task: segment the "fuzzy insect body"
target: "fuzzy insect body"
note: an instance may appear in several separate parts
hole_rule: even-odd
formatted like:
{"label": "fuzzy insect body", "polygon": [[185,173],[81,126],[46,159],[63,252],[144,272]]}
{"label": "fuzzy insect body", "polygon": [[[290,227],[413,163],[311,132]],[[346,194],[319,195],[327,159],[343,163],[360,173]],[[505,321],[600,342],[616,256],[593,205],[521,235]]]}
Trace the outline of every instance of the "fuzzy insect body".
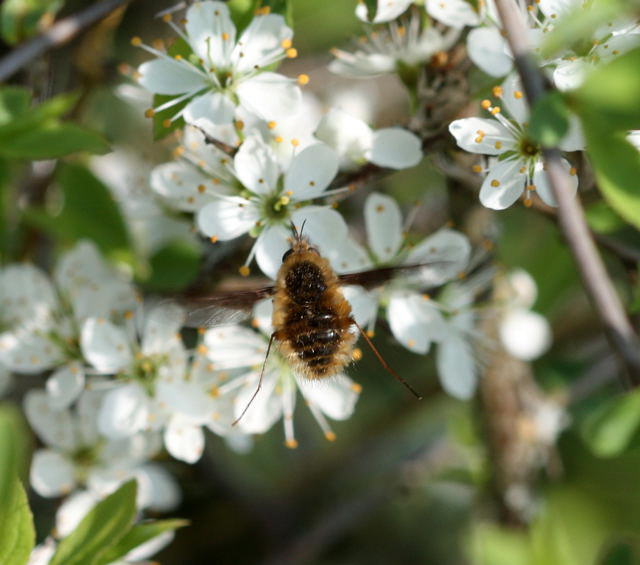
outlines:
{"label": "fuzzy insect body", "polygon": [[341,292],[338,278],[326,259],[322,258],[314,248],[303,238],[298,238],[293,243],[292,247],[285,255],[276,280],[276,289],[273,301],[273,317],[274,337],[278,344],[280,351],[299,374],[309,379],[323,379],[339,373],[352,359],[353,347],[357,337],[350,329],[354,326],[350,305]]}

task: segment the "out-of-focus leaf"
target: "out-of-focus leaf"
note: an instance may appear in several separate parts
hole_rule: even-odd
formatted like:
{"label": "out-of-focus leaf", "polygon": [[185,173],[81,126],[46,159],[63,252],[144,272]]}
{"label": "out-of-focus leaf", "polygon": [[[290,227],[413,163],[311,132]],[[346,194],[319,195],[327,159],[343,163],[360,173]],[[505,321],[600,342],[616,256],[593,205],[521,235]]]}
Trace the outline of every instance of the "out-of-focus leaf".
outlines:
{"label": "out-of-focus leaf", "polygon": [[377,8],[377,0],[364,0],[364,3],[367,9],[367,18],[370,22],[373,20],[376,14]]}
{"label": "out-of-focus leaf", "polygon": [[552,91],[547,93],[540,99],[536,103],[533,108],[529,125],[528,131],[533,140],[547,147],[557,146],[567,131],[569,124],[568,120],[569,116],[569,112],[565,104],[563,96],[560,92]]}
{"label": "out-of-focus leaf", "polygon": [[53,216],[40,209],[30,209],[25,214],[25,219],[30,223],[70,243],[86,238],[93,240],[107,256],[113,259],[124,260],[131,257],[131,250],[128,231],[118,206],[108,188],[103,184],[87,169],[79,165],[65,164],[58,168],[56,179],[63,195],[63,207],[58,215]]}
{"label": "out-of-focus leaf", "polygon": [[583,85],[570,95],[570,100],[573,106],[580,115],[589,120],[595,115],[607,125],[608,131],[640,129],[640,79],[640,48],[636,48],[618,57],[611,62],[591,72],[586,79]]}
{"label": "out-of-focus leaf", "polygon": [[64,0],[4,0],[0,9],[0,32],[4,41],[10,44],[15,44],[39,32],[39,27],[49,19],[49,24],[57,12],[64,5]]}
{"label": "out-of-focus leaf", "polygon": [[0,126],[26,113],[29,109],[31,98],[31,93],[25,88],[17,86],[7,86],[0,89]]}
{"label": "out-of-focus leaf", "polygon": [[594,230],[600,233],[611,233],[622,228],[626,225],[622,218],[604,201],[598,201],[588,207],[585,212],[589,226]]}
{"label": "out-of-focus leaf", "polygon": [[640,227],[640,190],[638,190],[638,179],[640,179],[640,152],[625,139],[625,132],[612,132],[606,117],[596,114],[590,113],[582,115],[583,125],[587,141],[587,151],[591,158],[600,190],[610,206],[627,221],[636,227]]}
{"label": "out-of-focus leaf", "polygon": [[589,9],[577,9],[553,24],[555,28],[549,33],[545,34],[545,39],[541,47],[541,56],[546,59],[567,49],[572,48],[583,43],[586,38],[591,38],[598,29],[602,27],[604,22],[618,18],[626,13],[630,13],[639,6],[637,0],[595,0],[590,4]]}
{"label": "out-of-focus leaf", "polygon": [[33,518],[23,486],[18,479],[14,476],[11,487],[9,505],[0,512],[0,563],[10,565],[23,565],[27,563],[31,552],[35,544],[35,531],[33,523]]}
{"label": "out-of-focus leaf", "polygon": [[254,16],[255,11],[259,3],[259,0],[229,0],[227,3],[233,21],[236,26],[236,28],[240,33],[248,25]]}
{"label": "out-of-focus leaf", "polygon": [[623,451],[640,425],[640,391],[634,391],[619,397],[610,399],[589,413],[581,425],[581,431],[584,441],[591,449],[595,455],[602,457],[614,457]]}
{"label": "out-of-focus leaf", "polygon": [[0,523],[12,502],[14,485],[18,474],[18,466],[19,452],[18,443],[20,439],[18,432],[20,430],[19,423],[19,417],[15,408],[8,405],[2,405],[0,408],[0,461],[2,461],[0,468]]}
{"label": "out-of-focus leaf", "polygon": [[585,565],[594,563],[611,531],[611,525],[605,512],[587,493],[564,485],[548,493],[544,507],[531,529],[531,565]]}
{"label": "out-of-focus leaf", "polygon": [[107,551],[102,559],[99,563],[106,565],[123,558],[129,552],[163,533],[172,531],[187,526],[189,522],[185,520],[175,519],[169,519],[134,525],[118,542]]}
{"label": "out-of-focus leaf", "polygon": [[529,542],[524,532],[506,529],[490,523],[479,523],[473,529],[470,540],[470,552],[474,565],[528,565],[530,561],[530,555]]}
{"label": "out-of-focus leaf", "polygon": [[72,123],[51,123],[30,131],[24,132],[15,136],[10,140],[0,141],[0,154],[10,158],[18,158],[36,160],[55,158],[81,151],[85,151],[96,154],[103,154],[109,151],[109,143],[99,134]]}
{"label": "out-of-focus leaf", "polygon": [[95,565],[104,563],[103,557],[112,548],[130,531],[136,512],[136,502],[137,483],[135,479],[125,483],[116,491],[98,503],[94,507],[83,519],[73,532],[59,543],[57,550],[50,562],[50,565]]}
{"label": "out-of-focus leaf", "polygon": [[640,562],[640,557],[636,551],[634,551],[634,547],[628,543],[620,543],[609,549],[606,554],[599,563],[599,565],[638,565]]}
{"label": "out-of-focus leaf", "polygon": [[144,283],[149,290],[156,291],[174,291],[183,289],[194,280],[198,272],[200,257],[199,250],[190,242],[182,240],[176,240],[169,243],[153,255],[150,259],[151,273],[149,278]]}

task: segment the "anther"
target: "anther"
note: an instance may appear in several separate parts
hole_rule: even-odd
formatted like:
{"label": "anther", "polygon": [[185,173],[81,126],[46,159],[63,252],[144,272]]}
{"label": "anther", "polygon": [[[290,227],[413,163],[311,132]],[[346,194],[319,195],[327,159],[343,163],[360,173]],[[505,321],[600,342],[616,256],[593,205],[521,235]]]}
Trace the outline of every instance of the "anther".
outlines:
{"label": "anther", "polygon": [[171,119],[164,119],[162,122],[162,126],[165,128],[170,128],[172,124],[172,123]]}
{"label": "anther", "polygon": [[496,179],[495,179],[491,181],[490,185],[493,187],[499,187],[501,182]]}
{"label": "anther", "polygon": [[481,102],[481,106],[483,109],[488,110],[491,106],[491,101],[487,99],[486,99]]}
{"label": "anther", "polygon": [[575,176],[577,173],[577,169],[575,167],[571,167],[569,171],[569,173],[571,176]]}
{"label": "anther", "polygon": [[298,442],[294,439],[287,439],[285,442],[285,446],[290,449],[294,449],[298,447]]}
{"label": "anther", "polygon": [[492,115],[496,115],[500,113],[501,112],[501,108],[498,106],[496,106],[492,108],[490,112],[491,112]]}
{"label": "anther", "polygon": [[354,348],[352,352],[352,358],[354,361],[358,361],[361,360],[363,355],[361,349],[357,348]]}
{"label": "anther", "polygon": [[481,165],[477,165],[477,164],[472,166],[472,171],[476,173],[481,173],[483,169]]}
{"label": "anther", "polygon": [[351,386],[351,390],[358,394],[361,393],[362,389],[362,387],[361,385],[357,383],[353,383]]}
{"label": "anther", "polygon": [[203,184],[199,184],[197,188],[198,192],[203,193],[206,191],[206,186]]}
{"label": "anther", "polygon": [[239,268],[239,274],[244,277],[245,277],[249,276],[250,272],[250,268],[246,265],[244,265]]}
{"label": "anther", "polygon": [[500,86],[495,86],[492,88],[492,92],[495,97],[502,97],[503,93],[503,88]]}
{"label": "anther", "polygon": [[301,74],[297,76],[297,81],[299,85],[303,86],[308,84],[310,80],[309,76],[305,74]]}
{"label": "anther", "polygon": [[172,15],[168,13],[168,14],[163,15],[162,20],[164,21],[162,22],[168,23],[172,21]]}
{"label": "anther", "polygon": [[283,39],[281,42],[281,47],[284,49],[288,49],[292,47],[292,40],[290,39]]}
{"label": "anther", "polygon": [[146,118],[153,118],[155,114],[155,110],[152,108],[150,108],[146,110],[144,114]]}
{"label": "anther", "polygon": [[292,138],[290,142],[293,147],[298,147],[300,143],[298,139],[296,138]]}
{"label": "anther", "polygon": [[334,432],[330,431],[326,431],[324,435],[327,440],[332,442],[336,440],[336,435]]}
{"label": "anther", "polygon": [[273,121],[269,121],[268,123],[267,121],[267,126],[269,129],[273,129],[277,126],[277,122]]}
{"label": "anther", "polygon": [[289,58],[296,58],[298,54],[297,50],[295,48],[291,47],[292,48],[288,48],[285,52],[286,57]]}
{"label": "anther", "polygon": [[521,99],[523,97],[523,93],[520,91],[515,91],[513,94],[514,98],[519,99]]}
{"label": "anther", "polygon": [[140,37],[136,36],[133,36],[130,41],[131,45],[135,46],[137,47],[142,45],[142,41]]}

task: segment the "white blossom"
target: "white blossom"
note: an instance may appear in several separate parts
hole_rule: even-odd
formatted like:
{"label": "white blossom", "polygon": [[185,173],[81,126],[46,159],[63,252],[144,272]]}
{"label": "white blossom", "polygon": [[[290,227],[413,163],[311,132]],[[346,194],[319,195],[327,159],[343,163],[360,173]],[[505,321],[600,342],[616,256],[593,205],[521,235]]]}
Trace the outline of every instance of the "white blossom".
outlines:
{"label": "white blossom", "polygon": [[[525,205],[531,205],[533,193],[537,193],[546,205],[557,206],[544,166],[540,146],[530,139],[527,130],[529,111],[517,77],[511,76],[493,92],[501,97],[511,118],[503,116],[500,106],[492,106],[488,100],[483,101],[483,107],[491,113],[494,118],[466,118],[456,120],[450,124],[449,130],[456,140],[458,146],[467,151],[490,156],[487,169],[477,165],[474,170],[487,172],[480,191],[480,201],[486,207],[498,210],[506,209],[524,195]],[[560,148],[566,151],[578,150],[585,146],[576,120],[560,144]],[[561,162],[570,179],[570,185],[573,192],[577,191],[578,181],[576,170],[564,157]]]}
{"label": "white blossom", "polygon": [[325,197],[330,193],[326,190],[338,171],[338,157],[332,149],[323,143],[315,143],[294,154],[285,168],[269,144],[259,135],[252,135],[246,139],[232,160],[213,147],[204,143],[204,138],[195,130],[190,130],[183,148],[181,161],[162,165],[153,171],[151,182],[154,189],[183,209],[196,212],[196,221],[199,231],[215,242],[234,239],[246,233],[257,239],[240,273],[249,274],[248,264],[255,258],[260,269],[274,279],[283,253],[289,248],[290,223],[300,226],[305,222],[305,232],[324,253],[334,252],[346,236],[347,227],[340,214],[327,206],[312,205],[312,201]]}
{"label": "white blossom", "polygon": [[[188,45],[191,53],[184,56],[171,56],[163,51],[143,44],[139,38],[134,38],[133,43],[142,47],[159,58],[141,65],[138,70],[138,82],[152,93],[175,97],[148,112],[149,116],[183,102],[188,102],[184,108],[173,115],[170,122],[182,116],[187,123],[197,125],[213,137],[225,140],[237,136],[237,121],[248,113],[268,121],[295,114],[300,103],[301,93],[296,80],[268,70],[277,62],[287,57],[295,57],[297,53],[292,46],[293,33],[280,15],[270,14],[256,16],[238,38],[235,26],[231,19],[228,6],[223,2],[207,0],[193,4],[187,9],[184,30],[170,20],[170,15],[165,18]],[[302,74],[298,82],[305,84],[309,78]]]}

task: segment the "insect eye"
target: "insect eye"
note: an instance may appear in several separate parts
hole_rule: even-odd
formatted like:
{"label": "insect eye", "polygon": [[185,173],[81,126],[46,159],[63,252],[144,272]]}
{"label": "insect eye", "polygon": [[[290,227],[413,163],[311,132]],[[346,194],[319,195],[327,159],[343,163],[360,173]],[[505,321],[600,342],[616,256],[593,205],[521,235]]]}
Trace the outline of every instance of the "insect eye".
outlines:
{"label": "insect eye", "polygon": [[283,254],[282,259],[283,264],[290,255],[293,251],[293,249],[289,249]]}

